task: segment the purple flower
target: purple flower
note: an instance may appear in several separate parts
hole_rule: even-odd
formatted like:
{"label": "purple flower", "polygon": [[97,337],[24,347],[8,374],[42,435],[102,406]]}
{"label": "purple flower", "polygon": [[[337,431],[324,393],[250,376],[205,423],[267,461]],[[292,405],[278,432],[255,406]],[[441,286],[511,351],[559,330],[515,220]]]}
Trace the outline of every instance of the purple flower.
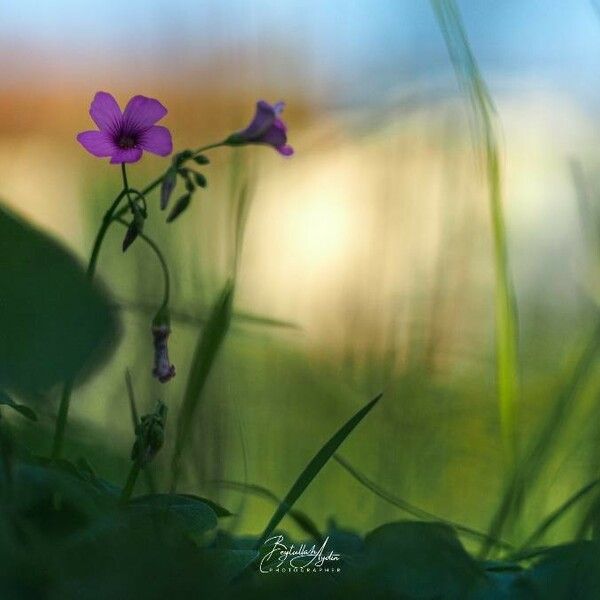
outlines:
{"label": "purple flower", "polygon": [[291,156],[294,151],[292,147],[287,144],[287,127],[279,117],[284,108],[284,103],[281,102],[271,105],[265,101],[261,100],[257,102],[255,116],[247,128],[242,131],[233,134],[224,142],[230,145],[241,145],[251,143],[256,143],[269,145],[274,148],[281,154],[285,156]]}
{"label": "purple flower", "polygon": [[154,124],[166,115],[167,110],[158,100],[139,95],[132,97],[122,113],[113,95],[105,92],[97,92],[90,106],[89,114],[100,130],[86,131],[78,134],[77,139],[87,151],[97,157],[111,157],[112,164],[137,162],[141,157],[144,150],[163,156],[169,155],[172,151],[172,141],[170,132],[167,128]]}
{"label": "purple flower", "polygon": [[170,334],[170,328],[168,324],[164,323],[154,323],[152,329],[154,344],[154,367],[152,373],[161,383],[165,383],[175,376],[175,366],[169,361],[167,341]]}

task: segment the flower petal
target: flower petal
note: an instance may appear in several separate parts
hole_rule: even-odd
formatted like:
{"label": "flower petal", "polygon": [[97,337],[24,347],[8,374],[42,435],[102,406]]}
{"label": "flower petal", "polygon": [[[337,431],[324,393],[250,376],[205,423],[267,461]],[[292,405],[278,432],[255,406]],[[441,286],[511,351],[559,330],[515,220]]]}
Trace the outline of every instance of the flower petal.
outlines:
{"label": "flower petal", "polygon": [[131,98],[126,107],[123,113],[123,117],[126,127],[139,130],[148,129],[167,114],[167,110],[158,100],[140,95],[138,95]]}
{"label": "flower petal", "polygon": [[273,105],[273,109],[277,117],[278,116],[279,116],[283,111],[285,107],[285,103],[283,101],[279,101]]}
{"label": "flower petal", "polygon": [[109,93],[101,91],[97,92],[90,106],[89,113],[91,117],[100,130],[112,132],[117,130],[121,121],[122,115],[118,104],[114,97]]}
{"label": "flower petal", "polygon": [[285,146],[276,147],[276,150],[282,155],[288,157],[293,155],[294,154],[294,150],[291,146],[287,145],[283,145]]}
{"label": "flower petal", "polygon": [[112,157],[110,162],[113,164],[126,163],[133,163],[138,161],[142,156],[143,152],[141,148],[131,148],[123,149],[116,147],[112,153]]}
{"label": "flower petal", "polygon": [[238,134],[247,141],[254,141],[270,128],[276,117],[276,113],[273,107],[265,101],[261,100],[257,102],[255,115],[252,121],[246,129]]}
{"label": "flower petal", "polygon": [[269,129],[255,141],[267,144],[277,148],[285,145],[287,141],[286,131],[284,125],[279,121],[275,121]]}
{"label": "flower petal", "polygon": [[103,131],[93,130],[95,131],[86,131],[78,134],[77,139],[86,150],[96,157],[102,157],[111,156],[118,148],[112,140],[109,134]]}
{"label": "flower petal", "polygon": [[167,156],[172,152],[173,148],[172,140],[170,131],[166,127],[160,126],[152,126],[139,138],[139,146],[145,150],[163,156]]}

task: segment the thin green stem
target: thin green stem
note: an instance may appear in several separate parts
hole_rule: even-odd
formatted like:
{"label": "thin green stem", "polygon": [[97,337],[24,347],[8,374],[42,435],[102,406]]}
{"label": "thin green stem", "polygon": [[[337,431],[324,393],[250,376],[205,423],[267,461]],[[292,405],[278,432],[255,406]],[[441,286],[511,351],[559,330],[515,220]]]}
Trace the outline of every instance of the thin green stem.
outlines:
{"label": "thin green stem", "polygon": [[133,216],[139,210],[132,200],[131,193],[132,191],[128,183],[126,168],[126,164],[121,162],[121,169],[123,184],[123,188],[125,193],[127,197],[129,207]]}
{"label": "thin green stem", "polygon": [[98,231],[91,254],[86,274],[89,280],[93,279],[97,263],[100,250],[105,236],[111,223],[117,208],[125,194],[125,190],[123,190],[116,198],[103,217],[102,223]]}
{"label": "thin green stem", "polygon": [[[112,222],[117,220],[122,223],[121,219],[130,209],[134,211],[133,203],[130,196],[130,190],[128,182],[125,164],[121,163],[121,169],[124,188],[114,201],[105,214],[95,239],[86,273],[87,279],[92,280],[94,276],[101,247],[106,234]],[[70,399],[74,381],[70,378],[64,385],[60,402],[51,455],[54,460],[61,456],[70,403]],[[170,282],[168,268],[161,252],[154,242],[141,233],[142,238],[152,247],[157,255],[162,266],[165,280],[165,289],[163,303],[161,308],[169,304]],[[143,198],[161,184],[166,174],[165,173],[153,181],[140,192],[134,192]],[[194,155],[225,145],[225,141],[204,145],[194,151]],[[119,203],[127,195],[129,205],[118,209]]]}
{"label": "thin green stem", "polygon": [[[64,438],[70,405],[70,401],[72,390],[74,383],[74,378],[69,378],[64,384],[60,402],[55,430],[51,455],[52,459],[57,459],[61,457],[64,442]],[[124,189],[115,199],[105,214],[100,227],[97,233],[90,257],[86,273],[87,279],[91,281],[94,276],[102,243],[113,219],[113,216],[125,194]]]}
{"label": "thin green stem", "polygon": [[225,145],[225,140],[218,142],[199,147],[199,148],[193,151],[195,156],[203,152]]}
{"label": "thin green stem", "polygon": [[[208,150],[220,147],[225,145],[225,141],[221,141],[214,143],[210,144],[200,147],[193,151],[193,155],[190,159],[199,154]],[[147,186],[142,190],[141,194],[145,196],[152,191],[159,185],[161,184],[163,180],[167,173],[165,173],[153,181]]]}
{"label": "thin green stem", "polygon": [[121,494],[119,501],[121,505],[125,505],[129,500],[133,492],[137,478],[139,474],[141,469],[141,465],[139,460],[135,460],[132,464],[124,487]]}
{"label": "thin green stem", "polygon": [[[140,232],[138,236],[147,243],[150,248],[154,251],[161,265],[164,278],[164,287],[163,302],[160,308],[162,309],[168,305],[170,296],[170,277],[167,263],[160,249],[156,243],[144,233]],[[115,217],[115,221],[121,224],[125,227],[129,227],[129,223],[120,217]]]}
{"label": "thin green stem", "polygon": [[495,280],[496,377],[501,429],[504,448],[505,465],[508,473],[515,466],[518,450],[517,427],[517,413],[520,394],[518,347],[518,314],[509,266],[506,227],[503,206],[502,179],[500,146],[496,132],[495,109],[490,95],[470,47],[456,3],[452,0],[431,0],[461,87],[468,93],[477,133],[480,137],[488,182],[488,199],[491,213]]}

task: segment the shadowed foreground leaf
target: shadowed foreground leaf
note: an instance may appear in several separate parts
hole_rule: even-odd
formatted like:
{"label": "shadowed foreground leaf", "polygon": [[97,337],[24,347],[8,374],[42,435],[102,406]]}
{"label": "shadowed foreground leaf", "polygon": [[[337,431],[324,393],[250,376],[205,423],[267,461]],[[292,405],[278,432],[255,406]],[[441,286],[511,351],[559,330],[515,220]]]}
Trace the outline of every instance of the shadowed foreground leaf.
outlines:
{"label": "shadowed foreground leaf", "polygon": [[98,362],[101,353],[116,336],[117,324],[108,300],[99,287],[88,282],[83,269],[74,256],[51,238],[0,207],[0,255],[2,259],[0,270],[0,329],[2,336],[0,347],[0,387],[32,396],[44,391],[60,381],[67,380],[80,374],[83,368]]}
{"label": "shadowed foreground leaf", "polygon": [[300,475],[275,512],[257,543],[255,548],[260,548],[304,491],[343,442],[382,397],[380,393],[377,397],[360,410],[337,431],[325,444],[313,458]]}
{"label": "shadowed foreground leaf", "polygon": [[439,598],[461,600],[468,598],[477,586],[485,584],[486,578],[482,568],[467,554],[450,527],[442,524],[411,522],[398,522],[384,525],[369,533],[365,539],[365,556],[362,579],[364,587],[393,597],[422,598]]}
{"label": "shadowed foreground leaf", "polygon": [[174,526],[179,527],[188,534],[195,538],[199,538],[205,533],[217,527],[218,522],[216,513],[208,503],[198,498],[192,496],[159,494],[152,494],[135,498],[128,503],[127,508],[131,514],[153,516],[166,521]]}

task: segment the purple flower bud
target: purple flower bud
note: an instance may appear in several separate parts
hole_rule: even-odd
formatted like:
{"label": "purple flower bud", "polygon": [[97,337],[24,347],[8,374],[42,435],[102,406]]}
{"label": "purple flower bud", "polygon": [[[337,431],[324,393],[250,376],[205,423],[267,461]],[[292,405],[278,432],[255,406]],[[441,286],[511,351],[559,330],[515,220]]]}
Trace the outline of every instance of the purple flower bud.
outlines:
{"label": "purple flower bud", "polygon": [[272,105],[263,100],[257,101],[255,116],[247,128],[242,131],[233,134],[224,142],[229,145],[243,145],[252,143],[265,144],[271,146],[284,156],[291,156],[294,151],[292,147],[287,144],[287,127],[279,117],[284,108],[284,102],[278,102]]}
{"label": "purple flower bud", "polygon": [[165,383],[175,376],[175,366],[171,364],[169,359],[167,342],[171,331],[169,325],[164,324],[153,324],[152,331],[154,342],[154,367],[152,373],[161,383]]}

